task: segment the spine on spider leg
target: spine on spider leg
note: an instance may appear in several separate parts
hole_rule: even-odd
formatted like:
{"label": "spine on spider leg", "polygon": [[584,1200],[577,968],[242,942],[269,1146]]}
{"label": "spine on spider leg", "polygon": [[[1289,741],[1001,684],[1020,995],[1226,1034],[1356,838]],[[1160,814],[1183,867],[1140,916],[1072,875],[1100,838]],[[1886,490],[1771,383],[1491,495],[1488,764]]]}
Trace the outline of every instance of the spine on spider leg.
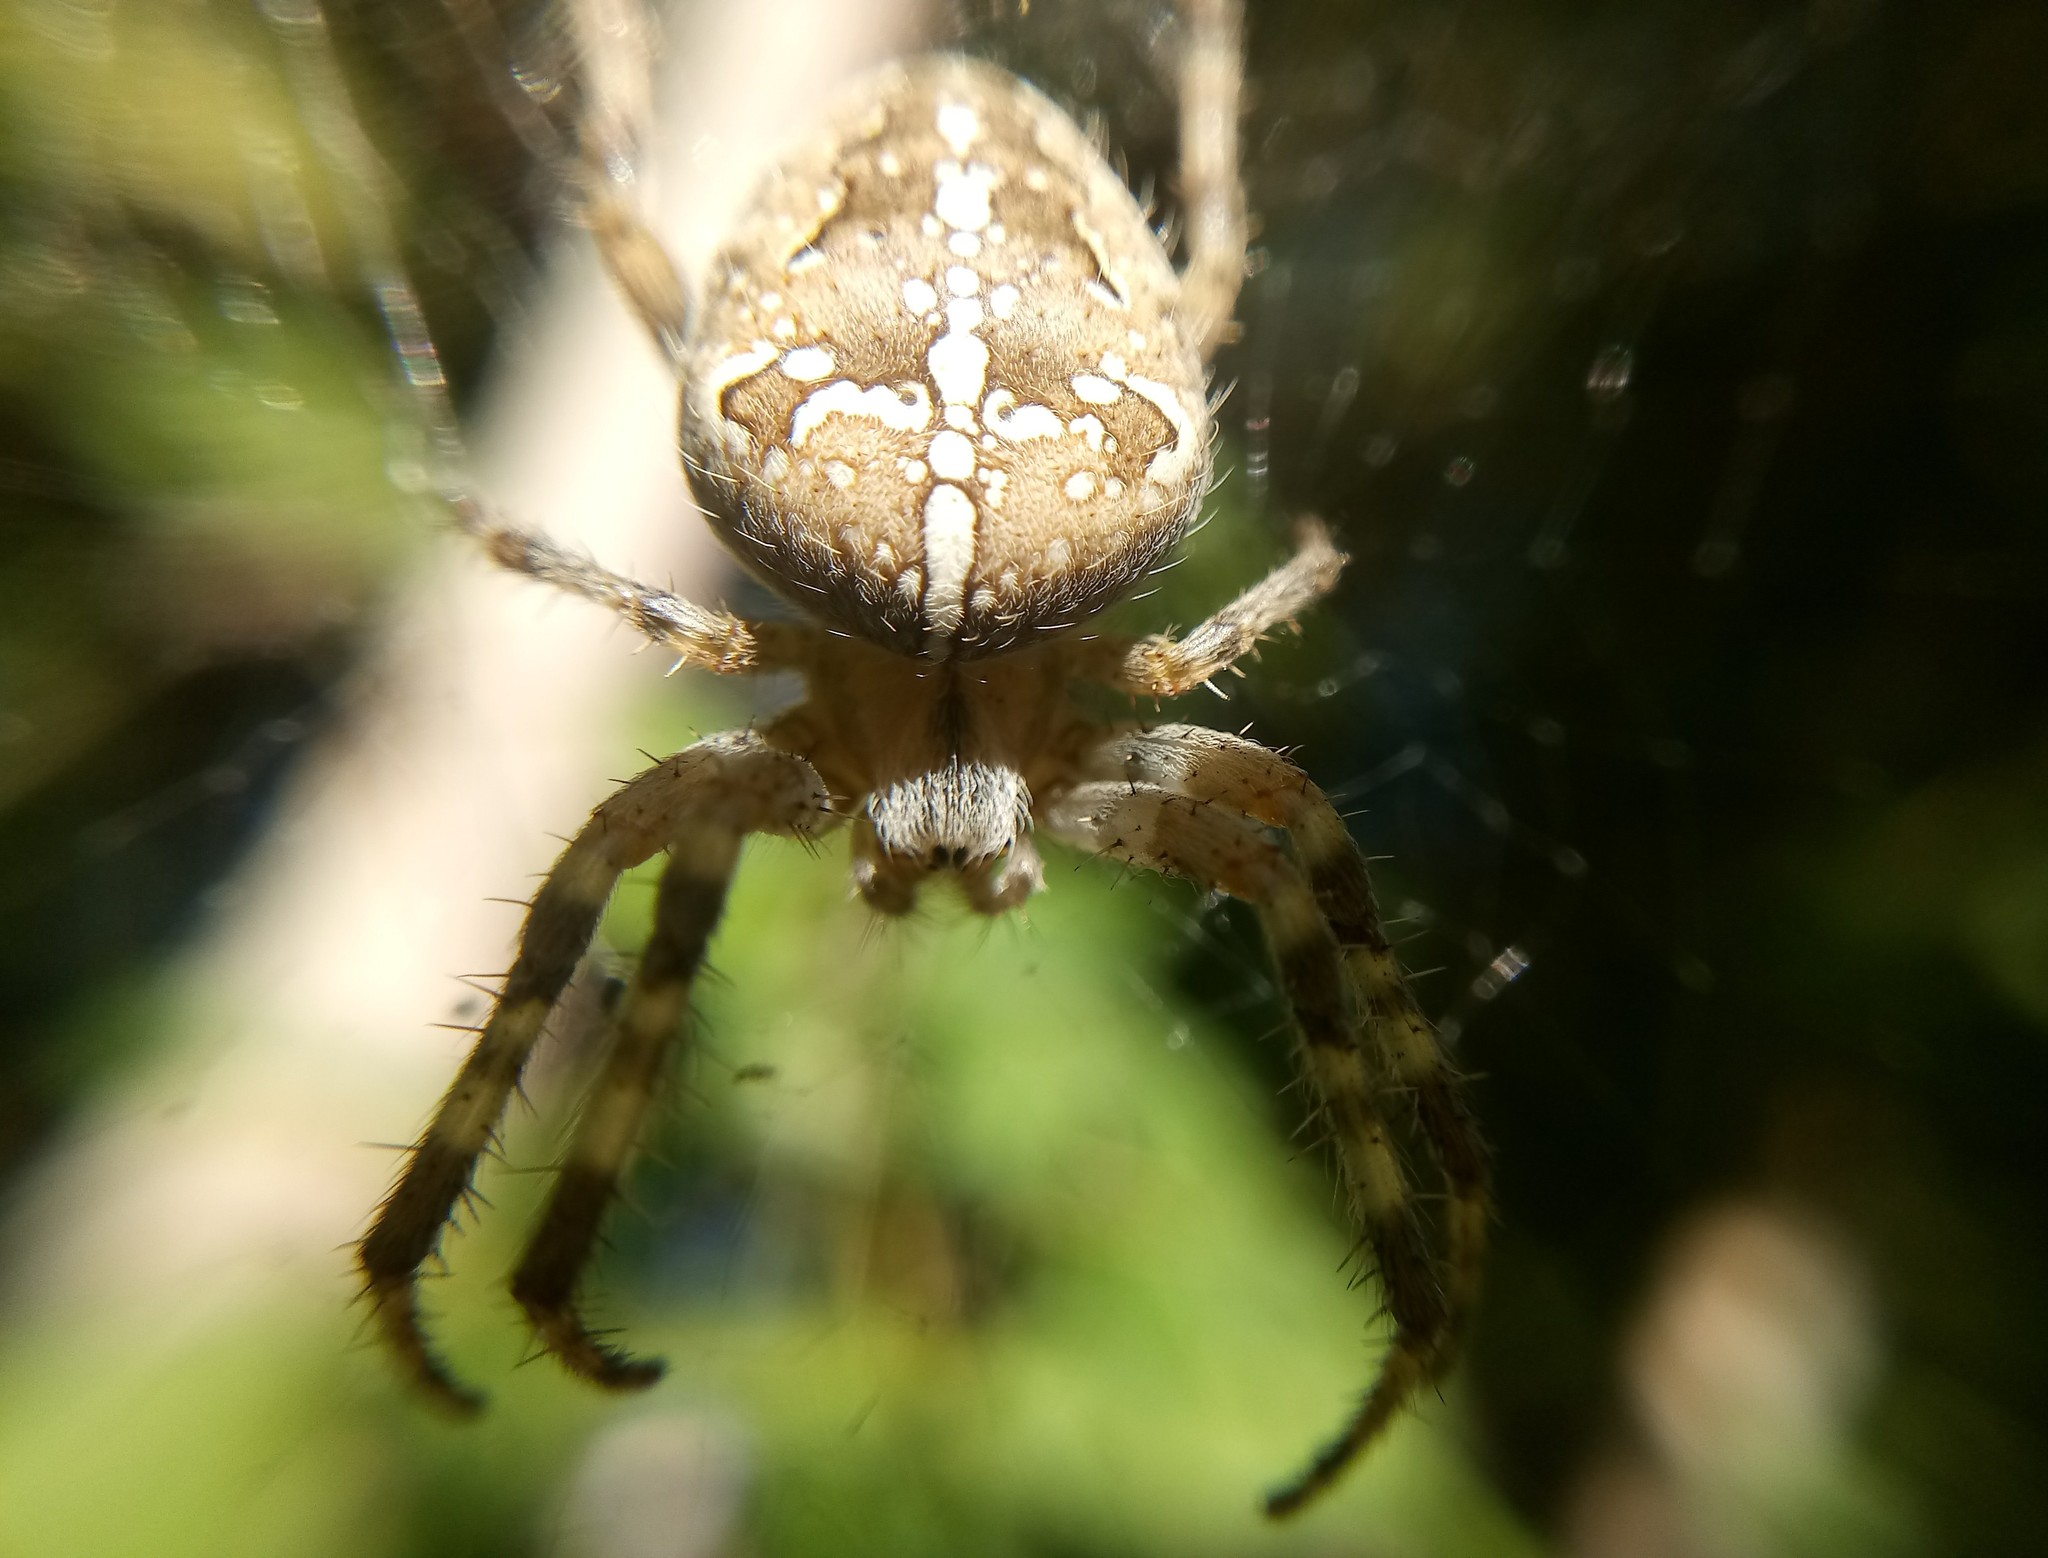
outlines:
{"label": "spine on spider leg", "polygon": [[480,1036],[358,1249],[358,1263],[379,1328],[414,1380],[438,1403],[458,1413],[473,1413],[482,1399],[457,1381],[427,1343],[417,1309],[418,1270],[432,1257],[501,1118],[546,1020],[590,942],[620,870],[605,850],[602,825],[595,822],[569,846],[533,901],[522,930],[519,952]]}
{"label": "spine on spider leg", "polygon": [[512,1290],[543,1345],[572,1371],[608,1389],[637,1389],[652,1385],[664,1371],[660,1361],[634,1358],[594,1336],[575,1304],[578,1286],[666,1068],[668,1055],[685,1023],[689,994],[724,904],[739,850],[740,836],[730,829],[699,824],[685,829],[671,845],[671,858],[657,890],[654,924],[636,976],[616,1016],[605,1064],[579,1116],[577,1130],[539,1224],[512,1278]]}

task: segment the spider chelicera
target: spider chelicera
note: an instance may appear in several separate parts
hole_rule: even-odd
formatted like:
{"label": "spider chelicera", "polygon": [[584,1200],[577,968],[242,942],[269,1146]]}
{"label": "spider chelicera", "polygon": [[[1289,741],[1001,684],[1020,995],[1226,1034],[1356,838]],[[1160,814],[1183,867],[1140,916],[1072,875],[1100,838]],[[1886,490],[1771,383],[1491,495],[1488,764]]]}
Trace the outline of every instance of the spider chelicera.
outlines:
{"label": "spider chelicera", "polygon": [[[456,516],[497,564],[604,604],[689,665],[728,674],[795,672],[806,695],[760,728],[710,737],[654,765],[604,802],[566,848],[529,906],[516,957],[469,1056],[358,1251],[379,1329],[423,1388],[459,1411],[479,1405],[428,1346],[416,1306],[418,1282],[622,873],[665,851],[649,944],[610,1021],[609,1049],[511,1285],[542,1346],[575,1372],[608,1388],[642,1388],[662,1371],[596,1338],[579,1314],[576,1289],[667,1063],[744,837],[755,832],[807,838],[847,824],[857,891],[881,914],[905,914],[930,878],[950,878],[975,913],[1003,914],[1044,885],[1036,837],[1187,879],[1250,903],[1264,927],[1294,1019],[1300,1061],[1395,1328],[1378,1375],[1342,1432],[1266,1508],[1284,1516],[1323,1490],[1419,1389],[1446,1371],[1478,1285],[1487,1221],[1487,1159],[1452,1071],[1381,930],[1363,857],[1322,792],[1290,761],[1243,738],[1188,724],[1102,723],[1071,697],[1086,683],[1155,701],[1202,686],[1332,588],[1343,561],[1319,523],[1304,524],[1294,558],[1187,634],[1129,640],[1087,630],[1191,528],[1212,479],[1207,362],[1230,328],[1247,242],[1236,157],[1241,19],[1236,0],[1184,0],[1179,92],[1186,265],[1177,273],[1137,203],[1080,129],[1044,96],[995,67],[951,56],[895,65],[864,81],[763,184],[697,288],[687,288],[632,203],[633,117],[595,95],[584,128],[593,234],[614,281],[672,363],[682,391],[680,443],[695,496],[728,549],[798,610],[794,618],[750,621],[639,585],[457,498]],[[1441,1212],[1422,1213],[1398,1144],[1412,1125],[1443,1181]]]}

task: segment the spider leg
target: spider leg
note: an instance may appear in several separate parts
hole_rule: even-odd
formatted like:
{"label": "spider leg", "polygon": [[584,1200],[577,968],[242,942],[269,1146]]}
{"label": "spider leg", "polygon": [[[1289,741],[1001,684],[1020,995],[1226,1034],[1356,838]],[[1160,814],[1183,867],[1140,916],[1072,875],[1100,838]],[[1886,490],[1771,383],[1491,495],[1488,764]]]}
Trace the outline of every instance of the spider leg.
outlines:
{"label": "spider leg", "polygon": [[[1096,749],[1090,770],[1114,777],[1083,785],[1062,801],[1062,816],[1083,813],[1082,839],[1099,851],[1207,882],[1257,904],[1301,1031],[1303,1067],[1331,1119],[1352,1203],[1378,1264],[1397,1335],[1372,1387],[1344,1429],[1297,1479],[1268,1498],[1269,1515],[1290,1515],[1328,1486],[1419,1388],[1448,1370],[1478,1289],[1486,1235],[1489,1164],[1456,1077],[1408,988],[1378,921],[1364,862],[1328,799],[1292,764],[1244,739],[1199,727],[1169,726],[1118,732]],[[1386,1119],[1385,1099],[1412,1095],[1420,1128],[1447,1186],[1441,1267],[1427,1255]],[[1264,836],[1267,827],[1287,830],[1291,858]],[[1369,1044],[1360,1044],[1350,1013],[1366,1018]],[[1342,985],[1331,1005],[1332,973]]]}
{"label": "spider leg", "polygon": [[1182,695],[1234,665],[1275,629],[1294,620],[1304,610],[1332,590],[1347,559],[1335,549],[1326,526],[1311,517],[1297,524],[1297,554],[1183,636],[1155,635],[1135,641],[1105,637],[1075,645],[1075,675],[1109,685],[1134,696],[1161,699]]}
{"label": "spider leg", "polygon": [[808,835],[826,818],[826,791],[809,765],[745,732],[708,738],[643,772],[599,807],[561,855],[529,907],[514,962],[473,1049],[358,1248],[358,1263],[379,1329],[409,1374],[428,1394],[455,1412],[474,1412],[482,1399],[458,1383],[429,1345],[418,1313],[417,1280],[463,1195],[551,1012],[587,947],[619,875],[651,857],[694,819],[733,829]]}
{"label": "spider leg", "polygon": [[824,635],[800,623],[749,620],[702,606],[605,569],[590,558],[534,532],[510,525],[468,493],[452,492],[447,499],[460,528],[474,539],[496,565],[587,599],[617,614],[652,642],[676,653],[679,664],[727,675],[800,668]]}
{"label": "spider leg", "polygon": [[1243,279],[1248,232],[1244,195],[1239,173],[1238,127],[1243,54],[1241,0],[1182,0],[1182,15],[1190,34],[1182,55],[1179,73],[1181,188],[1188,256],[1181,282],[1179,313],[1205,362],[1231,333],[1231,319]]}
{"label": "spider leg", "polygon": [[1452,1197],[1451,1294],[1475,1295],[1483,1245],[1488,1162],[1483,1143],[1432,1026],[1412,996],[1380,920],[1366,865],[1339,812],[1299,768],[1275,753],[1240,736],[1199,726],[1168,725],[1122,731],[1096,751],[1096,769],[1155,784],[1190,798],[1227,805],[1289,832],[1296,857],[1345,954],[1346,964],[1397,1087],[1413,1091],[1422,1132],[1440,1158]]}
{"label": "spider leg", "polygon": [[620,1005],[604,1067],[582,1108],[568,1155],[559,1169],[550,1199],[512,1278],[511,1289],[544,1346],[570,1370],[600,1385],[617,1389],[645,1388],[664,1372],[660,1361],[634,1359],[594,1337],[575,1305],[576,1289],[597,1242],[602,1221],[661,1081],[665,1059],[683,1027],[689,992],[722,909],[742,839],[738,831],[693,820],[676,835],[657,893],[653,929],[635,977]]}
{"label": "spider leg", "polygon": [[660,349],[680,374],[694,308],[678,268],[644,220],[637,188],[638,160],[646,125],[651,120],[650,83],[645,62],[652,54],[651,21],[639,0],[576,0],[571,7],[585,97],[580,136],[588,186],[585,214],[600,256],[616,287]]}
{"label": "spider leg", "polygon": [[[498,565],[597,601],[693,666],[727,673],[782,668],[810,634],[773,624],[758,624],[702,607],[608,571],[587,558],[506,522],[470,489],[459,424],[422,307],[406,271],[389,214],[400,207],[389,173],[360,131],[316,8],[311,26],[302,17],[283,30],[298,90],[324,110],[314,116],[316,148],[339,184],[353,245],[373,286],[403,386],[423,424],[433,483],[458,529],[473,538]],[[688,330],[688,306],[675,268],[640,216],[635,194],[637,148],[650,113],[643,51],[649,22],[638,0],[576,0],[574,8],[588,102],[583,123],[583,149],[589,177],[588,216],[601,256],[620,291],[673,360]]]}
{"label": "spider leg", "polygon": [[1194,798],[1220,802],[1288,832],[1323,913],[1331,923],[1397,1084],[1416,1091],[1419,1119],[1458,1197],[1483,1196],[1487,1175],[1486,1153],[1432,1027],[1413,998],[1381,924],[1366,865],[1339,812],[1301,770],[1281,756],[1245,738],[1197,725],[1169,725],[1125,730],[1097,750],[1096,765]]}

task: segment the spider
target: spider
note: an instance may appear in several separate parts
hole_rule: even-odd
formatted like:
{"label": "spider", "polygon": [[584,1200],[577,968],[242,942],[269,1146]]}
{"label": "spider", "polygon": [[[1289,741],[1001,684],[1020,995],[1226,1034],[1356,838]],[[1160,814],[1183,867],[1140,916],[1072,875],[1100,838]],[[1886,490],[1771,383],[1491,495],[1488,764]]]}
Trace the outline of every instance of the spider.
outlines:
{"label": "spider", "polygon": [[[480,1406],[428,1344],[416,1287],[622,874],[665,850],[649,944],[610,1024],[607,1053],[510,1286],[543,1348],[596,1385],[637,1390],[663,1371],[597,1337],[578,1311],[579,1282],[661,1079],[746,835],[810,838],[848,825],[856,891],[881,915],[902,916],[935,877],[955,883],[972,912],[999,916],[1043,887],[1038,836],[1238,897],[1257,911],[1295,1023],[1299,1064],[1329,1137],[1394,1330],[1376,1378],[1339,1434],[1265,1508],[1284,1517],[1324,1490],[1417,1392],[1447,1371],[1478,1286],[1487,1217],[1487,1158],[1460,1087],[1381,930],[1364,860],[1326,796],[1290,761],[1244,738],[1189,724],[1103,723],[1072,698],[1082,684],[1158,701],[1201,687],[1330,590],[1344,562],[1320,522],[1303,523],[1295,557],[1184,635],[1125,639],[1085,629],[1190,530],[1211,482],[1210,356],[1230,332],[1248,232],[1236,149],[1242,20],[1237,0],[1182,0],[1181,171],[1187,258],[1177,273],[1135,199],[1074,121],[1032,87],[987,64],[944,55],[891,66],[856,86],[813,138],[765,180],[697,288],[687,287],[634,205],[632,94],[591,90],[584,128],[591,230],[613,281],[671,363],[681,388],[680,445],[695,496],[726,547],[797,610],[794,617],[749,621],[634,582],[456,497],[456,518],[498,565],[600,603],[690,665],[726,674],[795,672],[805,696],[759,728],[711,736],[652,766],[606,800],[567,846],[528,907],[515,958],[470,1054],[357,1250],[376,1325],[418,1385],[456,1412]],[[1426,1144],[1444,1188],[1440,1212],[1423,1215],[1399,1144],[1410,1131]]]}

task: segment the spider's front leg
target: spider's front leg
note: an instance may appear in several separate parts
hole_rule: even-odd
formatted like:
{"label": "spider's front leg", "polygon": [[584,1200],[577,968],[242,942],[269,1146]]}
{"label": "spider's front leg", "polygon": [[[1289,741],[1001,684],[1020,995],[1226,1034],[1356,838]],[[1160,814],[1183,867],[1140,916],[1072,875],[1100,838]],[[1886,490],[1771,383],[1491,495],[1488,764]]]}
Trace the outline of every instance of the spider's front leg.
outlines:
{"label": "spider's front leg", "polygon": [[512,1277],[511,1288],[542,1344],[573,1372],[609,1388],[640,1388],[653,1383],[664,1371],[660,1361],[634,1359],[593,1337],[575,1305],[576,1289],[649,1106],[658,1093],[668,1053],[685,1023],[689,992],[722,909],[742,837],[730,826],[692,818],[677,831],[657,892],[652,932],[613,1023],[603,1068],[582,1108],[569,1152],[559,1167],[547,1206]]}
{"label": "spider's front leg", "polygon": [[[1090,756],[1087,781],[1056,802],[1047,820],[1054,832],[1095,852],[1202,883],[1245,900],[1257,909],[1297,1022],[1301,1064],[1331,1131],[1355,1217],[1374,1258],[1396,1333],[1376,1380],[1343,1430],[1298,1478],[1268,1498],[1269,1515],[1293,1514],[1334,1481],[1421,1386],[1447,1372],[1477,1290],[1486,1234],[1488,1169],[1485,1152],[1459,1088],[1379,926],[1364,865],[1339,816],[1299,769],[1250,742],[1198,727],[1170,726],[1111,734]],[[1389,1120],[1408,1098],[1446,1187],[1441,1263],[1430,1252]]]}
{"label": "spider's front leg", "polygon": [[[574,973],[620,875],[668,846],[677,852],[662,888],[655,943],[623,1011],[604,1075],[556,1200],[592,1199],[598,1176],[610,1168],[588,1213],[590,1235],[630,1142],[632,1118],[617,1146],[624,1094],[656,1070],[714,913],[706,913],[707,880],[716,877],[718,897],[740,836],[752,831],[808,837],[827,823],[827,792],[811,766],[746,732],[708,738],[642,773],[601,805],[565,850],[529,906],[514,962],[475,1046],[358,1248],[358,1262],[379,1329],[415,1381],[444,1406],[467,1414],[481,1399],[458,1383],[428,1344],[418,1316],[417,1279],[466,1191],[548,1017]],[[575,1340],[569,1301],[580,1259],[569,1259],[581,1214],[552,1204],[519,1274],[533,1282],[521,1295],[548,1345]],[[573,1368],[590,1361],[564,1353]]]}

